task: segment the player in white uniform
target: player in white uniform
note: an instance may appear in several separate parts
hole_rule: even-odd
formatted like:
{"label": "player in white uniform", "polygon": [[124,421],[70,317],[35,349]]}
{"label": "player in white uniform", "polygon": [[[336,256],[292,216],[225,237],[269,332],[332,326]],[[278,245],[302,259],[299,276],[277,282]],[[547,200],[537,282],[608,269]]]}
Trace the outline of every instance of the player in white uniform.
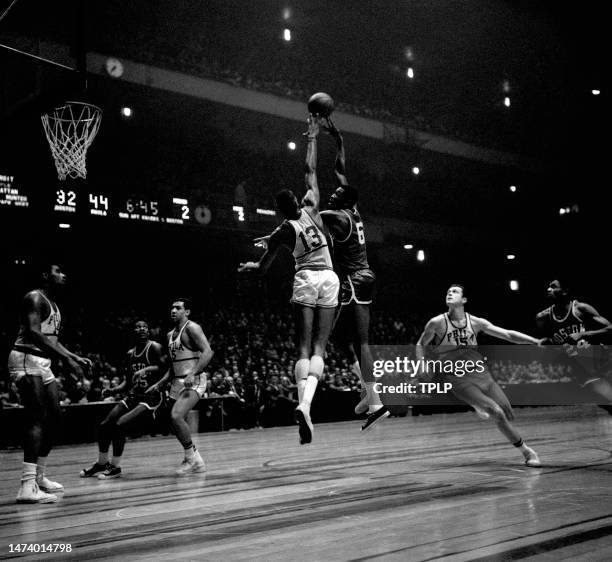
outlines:
{"label": "player in white uniform", "polygon": [[[466,299],[462,285],[452,284],[447,292],[446,299],[448,311],[429,320],[416,345],[417,360],[424,358],[424,346],[431,344],[435,346],[434,351],[440,359],[447,360],[477,361],[483,359],[477,350],[477,335],[481,332],[513,343],[539,345],[541,341],[523,333],[498,327],[487,320],[473,316],[465,312]],[[472,372],[460,377],[451,373],[438,375],[441,380],[452,384],[452,391],[455,396],[475,409],[476,413],[483,419],[492,419],[505,437],[522,452],[527,466],[538,467],[542,465],[535,451],[526,445],[520,435],[510,422],[514,417],[511,406],[505,394],[493,378],[487,368],[482,372]]]}
{"label": "player in white uniform", "polygon": [[299,357],[295,367],[295,373],[299,402],[294,415],[299,426],[300,444],[306,444],[312,441],[313,427],[310,416],[310,407],[318,382],[324,368],[324,356],[338,301],[339,281],[333,269],[328,240],[319,211],[320,197],[316,173],[318,122],[312,115],[308,120],[309,128],[306,134],[308,141],[305,180],[307,191],[300,205],[294,193],[289,190],[283,190],[276,196],[276,203],[279,210],[286,219],[270,236],[265,238],[266,251],[258,262],[247,262],[240,265],[239,271],[257,270],[266,271],[281,248],[285,247],[293,254],[296,266],[291,303],[295,305],[298,317],[297,324],[299,343]]}
{"label": "player in white uniform", "polygon": [[82,367],[91,365],[90,359],[80,357],[66,349],[58,340],[62,316],[55,300],[59,288],[65,285],[66,277],[58,264],[51,264],[43,273],[44,289],[34,290],[26,294],[21,309],[19,333],[8,359],[9,374],[17,384],[22,404],[25,409],[27,426],[24,432],[24,461],[20,488],[17,497],[17,503],[53,503],[59,498],[54,493],[63,490],[63,486],[46,478],[45,469],[47,458],[53,444],[54,433],[60,413],[57,381],[51,369],[51,357],[59,358],[80,378],[83,374]]}
{"label": "player in white uniform", "polygon": [[193,443],[187,419],[188,414],[206,393],[206,375],[204,371],[213,356],[213,352],[201,327],[189,319],[190,311],[189,299],[179,298],[172,303],[171,318],[175,325],[174,329],[168,333],[168,354],[171,366],[162,379],[147,390],[148,393],[159,391],[170,380],[170,398],[175,401],[171,411],[171,422],[177,438],[184,448],[185,456],[181,465],[175,472],[179,475],[205,471],[205,463]]}

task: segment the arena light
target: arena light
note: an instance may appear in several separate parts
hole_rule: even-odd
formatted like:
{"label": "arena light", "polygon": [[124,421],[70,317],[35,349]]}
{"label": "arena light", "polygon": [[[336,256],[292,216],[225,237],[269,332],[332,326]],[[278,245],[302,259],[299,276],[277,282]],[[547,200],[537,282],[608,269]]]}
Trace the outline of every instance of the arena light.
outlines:
{"label": "arena light", "polygon": [[559,215],[564,215],[566,213],[566,209],[564,208],[560,208],[559,211]]}
{"label": "arena light", "polygon": [[417,254],[417,260],[421,262],[423,262],[425,259],[425,254],[423,250],[419,250]]}
{"label": "arena light", "polygon": [[509,93],[510,91],[510,83],[508,79],[504,80],[502,84],[503,92],[505,93]]}
{"label": "arena light", "polygon": [[591,91],[592,95],[598,96],[602,92],[598,89],[594,89]]}
{"label": "arena light", "polygon": [[413,61],[414,57],[414,54],[412,48],[407,46],[404,50],[404,54],[407,60],[409,61]]}
{"label": "arena light", "polygon": [[407,70],[406,74],[408,78],[413,79],[414,77],[414,71],[412,67],[409,67]]}
{"label": "arena light", "polygon": [[517,280],[511,280],[509,284],[511,290],[514,291],[518,291],[519,289],[519,284]]}
{"label": "arena light", "polygon": [[291,30],[287,28],[285,28],[283,32],[283,36],[284,40],[288,42],[291,41]]}
{"label": "arena light", "polygon": [[409,250],[413,249],[413,245],[411,244],[406,244],[403,246],[405,250]]}
{"label": "arena light", "polygon": [[510,185],[509,188],[510,191],[514,193],[515,192],[517,191],[517,187],[514,185]]}
{"label": "arena light", "polygon": [[420,168],[416,166],[415,165],[412,169],[413,176],[414,175],[419,175],[420,173]]}
{"label": "arena light", "polygon": [[71,225],[67,223],[59,223],[59,225],[58,225],[60,229],[67,229],[71,228]]}
{"label": "arena light", "polygon": [[291,17],[291,12],[290,8],[287,7],[283,9],[282,16],[285,21],[290,19]]}
{"label": "arena light", "polygon": [[133,110],[131,107],[127,106],[123,106],[121,109],[121,115],[125,118],[131,118],[133,115]]}
{"label": "arena light", "polygon": [[506,259],[509,260],[514,260],[516,256],[513,254],[507,254]]}
{"label": "arena light", "polygon": [[293,151],[296,150],[296,143],[292,141],[289,141],[287,145],[289,150]]}
{"label": "arena light", "polygon": [[505,96],[507,97],[504,97],[504,104],[506,107],[510,107],[511,103],[510,97],[509,96]]}

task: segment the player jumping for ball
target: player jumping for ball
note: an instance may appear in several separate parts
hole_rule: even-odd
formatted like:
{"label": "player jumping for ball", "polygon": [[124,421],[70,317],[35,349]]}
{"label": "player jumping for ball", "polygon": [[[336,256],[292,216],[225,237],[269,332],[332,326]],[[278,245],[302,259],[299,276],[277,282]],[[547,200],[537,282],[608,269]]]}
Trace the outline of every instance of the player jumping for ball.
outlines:
{"label": "player jumping for ball", "polygon": [[[431,345],[435,346],[433,351],[443,360],[482,361],[482,357],[477,351],[477,334],[482,333],[517,344],[540,344],[541,341],[523,333],[498,327],[487,320],[473,316],[465,311],[466,298],[463,286],[454,283],[449,288],[446,294],[447,313],[438,315],[428,321],[416,345],[417,360],[424,358],[424,346]],[[514,417],[512,408],[505,394],[486,368],[483,372],[473,372],[461,377],[453,374],[437,374],[444,383],[448,382],[452,384],[452,392],[456,397],[474,408],[479,416],[484,419],[492,419],[502,433],[523,454],[527,467],[540,467],[541,463],[536,452],[525,444],[520,435],[510,422]]]}
{"label": "player jumping for ball", "polygon": [[[90,468],[84,469],[79,473],[82,478],[95,476],[99,479],[108,479],[120,477],[122,473],[121,462],[126,440],[125,427],[144,414],[149,412],[153,415],[162,402],[162,396],[160,392],[146,392],[149,388],[159,380],[162,362],[162,345],[149,339],[149,328],[147,322],[140,320],[135,323],[134,330],[137,340],[136,345],[128,351],[124,369],[127,382],[128,393],[126,398],[117,403],[98,428],[98,459]],[[111,442],[113,446],[113,456],[109,463],[108,453]]]}
{"label": "player jumping for ball", "polygon": [[306,444],[312,442],[313,428],[310,415],[311,404],[320,377],[324,369],[324,355],[338,302],[339,280],[333,269],[329,247],[319,209],[320,196],[316,174],[318,120],[310,115],[306,134],[308,142],[305,172],[306,193],[300,204],[292,191],[284,190],[277,194],[276,201],[277,207],[286,220],[266,240],[267,249],[258,262],[247,262],[240,265],[239,271],[259,270],[266,271],[281,248],[285,247],[293,254],[296,266],[292,299],[298,314],[297,324],[299,344],[299,357],[295,367],[295,377],[298,390],[299,404],[295,411],[295,417],[299,427],[300,444]]}
{"label": "player jumping for ball", "polygon": [[[361,430],[366,430],[389,415],[388,409],[382,405],[379,395],[373,390],[375,380],[372,374],[372,357],[369,345],[370,307],[375,279],[375,275],[369,267],[363,223],[356,206],[358,198],[358,191],[350,185],[346,176],[344,141],[342,135],[329,116],[325,121],[327,130],[336,141],[337,149],[335,164],[335,172],[338,186],[327,201],[330,210],[322,211],[321,216],[330,233],[334,243],[334,263],[340,279],[340,306],[337,311],[335,331],[346,346],[354,367],[359,374],[365,394],[355,408],[355,412],[360,414],[368,410],[368,416]],[[349,317],[352,321],[343,325],[336,323],[344,317]],[[360,359],[358,362],[353,345],[358,349]]]}

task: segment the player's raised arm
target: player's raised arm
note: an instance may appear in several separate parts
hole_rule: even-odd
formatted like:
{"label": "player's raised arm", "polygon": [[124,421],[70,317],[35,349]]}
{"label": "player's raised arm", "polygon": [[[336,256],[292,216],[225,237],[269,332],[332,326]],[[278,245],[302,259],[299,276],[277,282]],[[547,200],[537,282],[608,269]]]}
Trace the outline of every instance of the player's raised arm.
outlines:
{"label": "player's raised arm", "polygon": [[346,175],[346,170],[345,166],[346,162],[344,144],[342,135],[329,116],[325,121],[325,128],[336,141],[337,150],[334,169],[338,185],[342,187],[349,185]]}
{"label": "player's raised arm", "polygon": [[529,344],[538,345],[542,343],[542,340],[537,339],[524,333],[512,330],[508,330],[497,326],[485,319],[472,316],[471,317],[474,323],[478,326],[479,330],[494,337],[518,344]]}
{"label": "player's raised arm", "polygon": [[317,137],[319,133],[319,124],[316,118],[311,115],[308,119],[308,130],[305,134],[307,138],[307,151],[305,165],[305,175],[306,193],[302,200],[302,205],[312,207],[316,213],[319,209],[320,197],[316,172],[317,162]]}
{"label": "player's raised arm", "polygon": [[196,376],[202,373],[208,365],[214,354],[206,337],[201,327],[193,322],[189,322],[185,330],[195,350],[202,352],[190,375]]}

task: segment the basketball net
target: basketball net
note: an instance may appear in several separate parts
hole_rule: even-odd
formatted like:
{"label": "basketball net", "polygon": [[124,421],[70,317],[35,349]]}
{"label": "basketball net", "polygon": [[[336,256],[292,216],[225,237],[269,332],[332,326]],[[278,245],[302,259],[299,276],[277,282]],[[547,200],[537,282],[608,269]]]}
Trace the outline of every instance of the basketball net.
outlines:
{"label": "basketball net", "polygon": [[102,112],[99,107],[86,103],[70,101],[63,105],[55,108],[41,116],[44,129],[55,163],[59,179],[64,181],[67,177],[74,178],[86,178],[86,156],[87,150],[96,136],[100,125]]}

